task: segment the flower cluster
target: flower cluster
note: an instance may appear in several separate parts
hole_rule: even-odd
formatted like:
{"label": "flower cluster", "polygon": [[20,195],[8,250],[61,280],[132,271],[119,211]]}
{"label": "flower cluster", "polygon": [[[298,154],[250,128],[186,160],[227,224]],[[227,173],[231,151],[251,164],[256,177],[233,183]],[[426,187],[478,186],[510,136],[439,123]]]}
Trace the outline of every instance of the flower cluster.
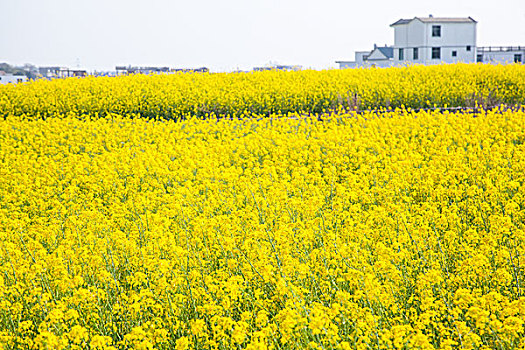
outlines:
{"label": "flower cluster", "polygon": [[153,118],[180,119],[195,116],[199,117],[222,116],[240,117],[295,113],[303,114],[384,108],[409,108],[460,107],[481,105],[486,108],[505,104],[509,105],[522,104],[525,98],[525,66],[521,64],[505,65],[465,64],[414,66],[385,69],[361,69],[287,72],[277,71],[244,73],[147,75],[76,78],[48,81],[39,81],[23,84],[0,86],[0,117],[10,115],[37,117],[66,116],[72,114],[83,116],[132,115]]}
{"label": "flower cluster", "polygon": [[[43,119],[15,115],[30,104],[11,105],[13,114],[0,121],[0,344],[6,349],[231,349],[378,349],[522,348],[525,344],[525,227],[525,112],[521,110],[493,110],[477,113],[424,112],[339,113],[322,120],[307,117],[230,120],[191,119],[175,122],[110,115],[98,118],[78,118],[76,111],[92,97],[68,105],[80,91],[74,91],[49,104],[49,109],[70,108],[76,113]],[[259,79],[257,75],[223,76],[188,76],[148,78],[144,94],[153,97],[156,84],[177,86],[180,79],[195,79],[195,83]],[[36,99],[51,99],[44,90],[72,85],[84,92],[103,87],[98,79],[51,82]],[[139,87],[144,77],[115,78],[106,87],[115,102],[124,82]],[[449,66],[435,69],[450,70],[525,71],[516,67]],[[266,80],[305,80],[316,72],[287,75],[269,72]],[[41,85],[34,84],[9,89],[22,102]],[[379,71],[329,72],[334,77],[387,74]],[[135,100],[137,108],[149,108],[157,102],[148,99],[149,106]],[[97,107],[111,102],[90,100]],[[121,103],[128,103],[138,95],[132,94]],[[228,98],[227,90],[216,88]]]}

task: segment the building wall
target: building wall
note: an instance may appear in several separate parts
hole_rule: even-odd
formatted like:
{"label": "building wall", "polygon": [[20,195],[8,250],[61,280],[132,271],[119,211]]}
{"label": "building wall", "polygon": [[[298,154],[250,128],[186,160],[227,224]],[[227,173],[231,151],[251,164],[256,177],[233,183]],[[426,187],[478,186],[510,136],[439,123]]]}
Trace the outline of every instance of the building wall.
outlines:
{"label": "building wall", "polygon": [[514,55],[521,55],[521,63],[525,63],[525,50],[513,50],[511,51],[501,51],[479,52],[482,56],[482,61],[480,61],[484,63],[501,64],[505,64],[514,63]]}
{"label": "building wall", "polygon": [[374,67],[381,68],[386,68],[391,67],[395,64],[392,60],[384,59],[386,60],[373,60],[361,62],[347,61],[340,61],[338,62],[339,66],[339,69],[356,68],[370,68]]}
{"label": "building wall", "polygon": [[394,48],[407,47],[408,39],[407,32],[408,34],[408,24],[404,24],[402,25],[398,25],[393,28],[395,28],[394,35]]}
{"label": "building wall", "polygon": [[[398,64],[406,62],[428,64],[450,63],[461,62],[476,62],[476,23],[424,23],[416,19],[407,24],[394,26],[395,34],[394,59]],[[441,25],[441,37],[432,37],[432,25]],[[439,47],[441,52],[441,59],[432,59],[432,47]],[[413,48],[418,48],[418,60],[413,60]],[[403,49],[403,57],[401,60],[399,49]],[[452,51],[456,51],[456,57],[452,56]],[[466,49],[470,45],[470,51]]]}
{"label": "building wall", "polygon": [[359,63],[354,61],[341,61],[337,62],[339,65],[339,69],[356,68],[359,66]]}
{"label": "building wall", "polygon": [[394,64],[393,60],[386,59],[383,59],[379,60],[368,60],[367,63],[367,67],[371,67],[384,68],[392,67]]}
{"label": "building wall", "polygon": [[376,50],[373,50],[369,56],[368,56],[367,60],[371,60],[386,59],[385,55],[383,55],[380,51]]}
{"label": "building wall", "polygon": [[[464,62],[476,62],[476,23],[451,23],[441,24],[427,23],[427,29],[428,35],[427,35],[429,47],[441,47],[442,54],[440,60],[433,60],[430,54],[426,59],[432,64],[437,64],[443,62],[447,63]],[[441,25],[441,37],[432,37],[432,25]],[[456,51],[456,57],[452,57],[452,51]],[[469,46],[471,50],[467,50]],[[431,49],[427,52],[431,53]]]}
{"label": "building wall", "polygon": [[355,54],[355,62],[362,64],[364,61],[364,57],[370,54],[370,51],[356,51]]}
{"label": "building wall", "polygon": [[418,20],[414,20],[407,25],[406,35],[406,39],[404,47],[422,47],[427,45],[428,32],[427,29],[429,27],[422,22]]}
{"label": "building wall", "polygon": [[0,75],[0,84],[5,84],[12,83],[14,84],[22,82],[27,82],[28,80],[26,76],[14,75]]}

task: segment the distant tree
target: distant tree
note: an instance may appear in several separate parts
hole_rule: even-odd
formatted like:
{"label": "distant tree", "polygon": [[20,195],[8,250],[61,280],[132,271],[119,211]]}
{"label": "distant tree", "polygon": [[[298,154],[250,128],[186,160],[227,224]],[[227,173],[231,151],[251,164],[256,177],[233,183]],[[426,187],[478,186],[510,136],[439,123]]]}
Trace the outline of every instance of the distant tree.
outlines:
{"label": "distant tree", "polygon": [[37,76],[38,72],[38,68],[34,65],[29,63],[25,63],[23,66],[24,71],[26,72],[26,77],[27,75],[28,79],[35,79]]}
{"label": "distant tree", "polygon": [[7,63],[3,62],[1,63],[0,64],[0,71],[3,71],[8,74],[17,75],[24,75],[28,77],[30,79],[35,79],[37,76],[38,71],[37,67],[29,63],[24,64],[23,66],[13,66]]}
{"label": "distant tree", "polygon": [[12,68],[13,67],[8,64],[4,62],[5,63],[0,63],[0,70],[5,72],[7,73],[11,73]]}

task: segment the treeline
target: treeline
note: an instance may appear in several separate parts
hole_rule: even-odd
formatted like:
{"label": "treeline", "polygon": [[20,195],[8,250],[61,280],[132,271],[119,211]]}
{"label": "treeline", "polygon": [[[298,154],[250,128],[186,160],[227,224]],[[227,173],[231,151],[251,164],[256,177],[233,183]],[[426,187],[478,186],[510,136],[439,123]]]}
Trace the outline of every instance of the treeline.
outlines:
{"label": "treeline", "polygon": [[7,63],[3,62],[4,63],[0,63],[0,71],[7,73],[5,74],[20,75],[26,76],[29,79],[34,79],[37,77],[38,71],[37,67],[31,64],[25,64],[22,66],[13,66]]}

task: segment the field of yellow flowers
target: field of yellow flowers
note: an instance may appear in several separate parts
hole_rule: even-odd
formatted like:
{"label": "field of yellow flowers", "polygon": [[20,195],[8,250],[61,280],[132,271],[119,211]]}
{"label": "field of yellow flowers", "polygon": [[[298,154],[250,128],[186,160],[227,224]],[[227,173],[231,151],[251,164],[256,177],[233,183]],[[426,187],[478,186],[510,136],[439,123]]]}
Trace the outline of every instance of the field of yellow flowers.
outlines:
{"label": "field of yellow flowers", "polygon": [[488,107],[504,104],[512,105],[522,104],[525,99],[525,65],[478,65],[456,64],[458,65],[415,66],[386,69],[357,69],[316,71],[282,72],[277,71],[230,74],[180,74],[147,76],[143,75],[123,76],[115,78],[105,77],[44,81],[0,87],[0,117],[10,115],[26,115],[32,117],[46,117],[72,114],[90,116],[102,116],[133,113],[144,117],[173,119],[188,118],[192,116],[203,117],[228,115],[232,117],[294,113],[315,114],[338,110],[364,110],[380,108],[415,108],[468,106],[481,105]]}
{"label": "field of yellow flowers", "polygon": [[[117,90],[129,83],[149,89],[157,96],[178,91],[167,87],[156,89],[155,84],[179,83],[176,79],[217,79],[211,76],[189,74],[177,76],[139,76],[110,79],[74,79],[0,87],[0,99],[6,115],[0,122],[0,347],[7,349],[510,349],[525,348],[525,109],[518,107],[458,112],[397,110],[376,112],[341,112],[311,118],[299,110],[270,118],[205,119],[190,115],[180,121],[136,117],[155,104],[147,98],[133,110],[97,114],[98,107],[117,99]],[[427,67],[432,70],[486,70],[480,80],[493,75],[515,89],[492,90],[499,94],[524,94],[518,78],[525,70],[518,67],[460,66]],[[302,78],[271,71],[264,76],[268,84],[278,84],[271,79]],[[352,74],[397,74],[395,70],[358,70]],[[100,96],[76,100],[96,85]],[[83,112],[77,109],[91,99],[94,108]],[[245,94],[216,87],[215,94]],[[331,79],[344,72],[328,71],[323,79]],[[121,98],[130,109],[134,94]],[[415,84],[406,97],[417,96]],[[48,91],[60,91],[61,102]]]}

